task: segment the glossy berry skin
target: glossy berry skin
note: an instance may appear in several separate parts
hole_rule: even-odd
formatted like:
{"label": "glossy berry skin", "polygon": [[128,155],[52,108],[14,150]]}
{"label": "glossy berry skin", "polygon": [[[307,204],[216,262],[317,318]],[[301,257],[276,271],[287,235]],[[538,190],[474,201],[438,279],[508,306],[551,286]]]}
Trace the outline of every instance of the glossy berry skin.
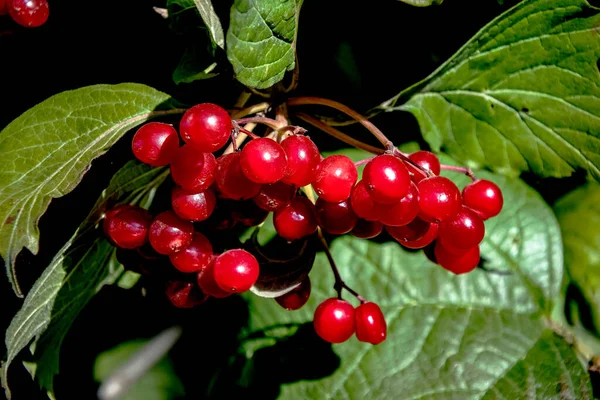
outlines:
{"label": "glossy berry skin", "polygon": [[417,217],[407,225],[395,227],[391,226],[386,227],[387,232],[397,241],[401,244],[405,242],[411,242],[416,241],[422,238],[429,231],[432,226],[435,226],[435,230],[437,235],[438,226],[437,224],[428,222],[421,219]]}
{"label": "glossy berry skin", "polygon": [[49,16],[49,8],[47,0],[6,0],[7,2],[8,11],[13,20],[18,24],[25,27],[38,27],[44,24],[47,20]]}
{"label": "glossy berry skin", "polygon": [[439,239],[447,250],[454,250],[461,252],[478,245],[483,240],[485,232],[485,227],[483,221],[476,212],[467,207],[462,206],[458,213],[440,223],[439,228]]}
{"label": "glossy berry skin", "polygon": [[292,186],[281,181],[275,183],[262,186],[258,194],[253,199],[253,200],[257,206],[267,211],[275,211],[289,204],[297,190]]}
{"label": "glossy berry skin", "polygon": [[461,253],[456,253],[449,251],[437,240],[434,250],[436,261],[439,264],[445,269],[456,274],[463,274],[474,270],[477,266],[480,260],[480,250],[478,245]]}
{"label": "glossy berry skin", "polygon": [[200,291],[193,283],[181,281],[171,281],[167,283],[166,294],[171,303],[176,307],[181,308],[191,308],[205,302],[208,298],[208,296]]}
{"label": "glossy berry skin", "polygon": [[395,204],[409,192],[411,180],[408,171],[403,162],[398,158],[391,155],[384,154],[376,157],[367,163],[363,172],[363,181],[368,192],[375,202],[382,204]]}
{"label": "glossy berry skin", "polygon": [[281,296],[275,298],[276,302],[282,307],[288,311],[297,310],[304,306],[308,300],[310,296],[311,292],[311,283],[309,278],[307,277],[302,283],[291,291]]}
{"label": "glossy berry skin", "polygon": [[260,270],[259,265],[255,257],[250,253],[242,249],[232,249],[223,253],[216,258],[214,265],[214,277],[217,284],[222,290],[232,293],[242,293],[248,291],[258,279]]}
{"label": "glossy berry skin", "polygon": [[287,157],[282,147],[275,140],[268,138],[260,138],[252,140],[245,145],[241,153],[240,164],[243,172],[247,178],[254,182],[262,184],[268,184],[277,182],[285,175],[287,167]]}
{"label": "glossy berry skin", "polygon": [[169,256],[171,262],[175,268],[184,273],[192,273],[208,267],[211,263],[213,258],[213,250],[210,241],[201,233],[195,232],[191,243],[180,251]]}
{"label": "glossy berry skin", "polygon": [[356,336],[359,341],[369,343],[376,345],[382,342],[386,339],[387,329],[387,325],[383,314],[380,308],[376,303],[370,302],[366,302],[357,307],[355,311]]}
{"label": "glossy berry skin", "polygon": [[348,302],[344,300],[335,298],[329,298],[322,302],[316,309],[314,315],[313,323],[316,333],[324,340],[330,343],[342,343],[349,339],[356,331],[355,318],[355,311],[353,306]]}
{"label": "glossy berry skin", "polygon": [[197,279],[199,288],[206,294],[213,297],[218,298],[224,298],[229,296],[233,293],[225,291],[218,286],[215,280],[214,273],[214,268],[216,256],[214,256],[211,263],[207,267],[200,270],[197,275]]}
{"label": "glossy berry skin", "polygon": [[364,180],[360,180],[352,189],[350,199],[351,205],[354,211],[360,218],[371,221],[379,220],[379,206],[368,193]]}
{"label": "glossy berry skin", "polygon": [[418,184],[419,196],[420,217],[431,222],[436,222],[441,221],[456,214],[460,210],[462,203],[461,194],[458,188],[450,179],[440,176],[435,176],[421,180]]}
{"label": "glossy berry skin", "polygon": [[208,189],[199,193],[195,193],[189,192],[179,187],[172,188],[171,202],[173,210],[181,219],[198,222],[206,220],[213,212],[217,202],[216,197],[212,189]]}
{"label": "glossy berry skin", "polygon": [[173,160],[177,153],[179,148],[179,137],[172,125],[156,122],[151,122],[144,125],[136,131],[132,141],[132,150],[136,158],[145,163],[155,167],[164,166],[168,164]]}
{"label": "glossy berry skin", "polygon": [[281,145],[286,154],[288,162],[286,173],[282,180],[285,183],[299,187],[310,184],[315,179],[317,168],[321,160],[321,155],[316,145],[309,137],[300,135],[292,135],[282,141]]}
{"label": "glossy berry skin", "polygon": [[334,155],[325,158],[319,163],[316,175],[312,185],[319,197],[326,201],[333,202],[340,202],[346,200],[350,195],[352,189],[355,184],[358,177],[358,173],[356,167],[350,158],[342,155]]}
{"label": "glossy berry skin", "polygon": [[360,218],[359,218],[355,226],[350,233],[352,235],[359,238],[366,239],[370,239],[378,236],[382,232],[383,228],[383,224],[378,221],[370,221]]}
{"label": "glossy berry skin", "polygon": [[419,207],[419,193],[415,184],[411,182],[409,186],[409,192],[401,199],[397,203],[388,205],[378,205],[379,220],[385,225],[390,226],[402,226],[408,224],[416,218],[420,210]]}
{"label": "glossy berry skin", "polygon": [[348,200],[336,203],[327,202],[319,198],[315,204],[317,223],[323,230],[331,234],[340,235],[350,232],[356,224],[358,217],[354,212]]}
{"label": "glossy berry skin", "polygon": [[[417,152],[410,154],[408,158],[424,169],[429,171],[435,175],[439,175],[441,171],[441,166],[438,157],[433,153],[426,151],[417,151]],[[411,165],[407,165],[412,178],[413,182],[417,183],[426,177],[422,172],[417,171],[415,167]]]}
{"label": "glossy berry skin", "polygon": [[198,193],[207,189],[211,186],[215,178],[215,172],[217,165],[217,161],[212,153],[205,153],[201,152],[189,145],[184,145],[179,149],[172,162],[170,168],[171,174],[173,181],[186,190],[190,192]]}
{"label": "glossy berry skin", "polygon": [[187,110],[180,122],[179,129],[182,139],[195,147],[201,152],[211,153],[220,149],[226,144],[230,137],[233,127],[232,121],[226,110],[219,106],[211,103],[203,103],[194,106]]}
{"label": "glossy berry skin", "polygon": [[428,246],[435,241],[438,237],[438,233],[439,225],[435,223],[430,223],[429,227],[423,236],[418,239],[410,241],[406,240],[398,242],[403,246],[410,249],[420,249],[424,248]]}
{"label": "glossy berry skin", "polygon": [[472,209],[479,214],[480,217],[485,220],[495,216],[499,214],[503,206],[503,197],[501,189],[494,183],[488,180],[478,180],[464,187],[462,193],[464,205]]}
{"label": "glossy berry skin", "polygon": [[152,217],[148,211],[140,207],[128,205],[119,205],[114,208],[106,212],[103,222],[103,229],[105,233],[116,246],[126,249],[132,249],[140,247],[146,243],[151,222],[152,222]]}
{"label": "glossy berry skin", "polygon": [[180,251],[191,243],[193,238],[194,230],[192,223],[179,218],[176,214],[171,211],[164,211],[156,216],[150,225],[149,236],[150,244],[158,254],[169,255]]}
{"label": "glossy berry skin", "polygon": [[215,183],[223,198],[238,200],[251,198],[257,195],[260,191],[261,185],[248,179],[242,171],[240,164],[241,153],[237,152],[223,155],[217,159],[217,167],[215,173]]}
{"label": "glossy berry skin", "polygon": [[317,223],[314,206],[306,197],[296,197],[285,207],[276,211],[273,216],[273,223],[277,233],[286,240],[291,241],[307,236],[313,233],[317,230]]}

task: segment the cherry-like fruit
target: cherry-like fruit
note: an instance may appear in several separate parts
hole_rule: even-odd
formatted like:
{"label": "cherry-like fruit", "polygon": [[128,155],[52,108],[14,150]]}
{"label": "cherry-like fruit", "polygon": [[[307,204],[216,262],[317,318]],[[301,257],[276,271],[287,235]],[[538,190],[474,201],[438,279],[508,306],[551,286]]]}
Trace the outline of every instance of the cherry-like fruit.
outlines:
{"label": "cherry-like fruit", "polygon": [[445,269],[458,275],[470,272],[476,268],[480,260],[480,250],[479,246],[475,246],[463,252],[459,253],[446,249],[441,242],[436,241],[434,252],[437,264],[438,263]]}
{"label": "cherry-like fruit", "polygon": [[321,155],[316,145],[309,137],[300,135],[292,135],[282,141],[281,145],[287,156],[288,163],[285,175],[282,179],[283,182],[300,187],[307,185],[314,180],[318,166],[321,160]]}
{"label": "cherry-like fruit", "polygon": [[285,239],[292,241],[309,235],[313,233],[317,230],[317,223],[314,206],[306,197],[296,197],[285,207],[274,212],[273,218],[273,222],[276,232]]}
{"label": "cherry-like fruit", "polygon": [[394,204],[389,204],[385,205],[381,204],[377,206],[380,221],[385,225],[390,226],[401,226],[406,225],[415,219],[420,211],[419,204],[419,193],[415,184],[410,181],[409,191],[402,199]]}
{"label": "cherry-like fruit", "polygon": [[217,166],[215,174],[215,183],[223,198],[227,198],[236,200],[249,199],[257,195],[261,189],[261,185],[248,179],[242,171],[240,164],[241,153],[237,152],[223,155],[217,159]]}
{"label": "cherry-like fruit", "polygon": [[378,221],[371,221],[359,218],[355,225],[350,234],[356,237],[364,239],[370,239],[378,236],[382,232],[383,228],[383,224]]}
{"label": "cherry-like fruit", "polygon": [[[423,169],[430,172],[434,175],[439,175],[441,171],[441,166],[438,157],[433,153],[426,151],[418,151],[411,154],[407,157],[418,165]],[[411,175],[413,182],[417,183],[426,177],[426,175],[415,167],[407,163],[407,166]]]}
{"label": "cherry-like fruit", "polygon": [[232,249],[223,253],[216,258],[214,265],[214,279],[218,286],[224,291],[232,293],[242,293],[250,289],[258,279],[260,270],[259,265],[255,257],[250,253],[242,249]]}
{"label": "cherry-like fruit", "polygon": [[282,307],[287,310],[297,310],[304,306],[308,300],[310,296],[311,292],[311,283],[309,277],[306,277],[301,284],[289,292],[281,296],[275,298],[276,302]]}
{"label": "cherry-like fruit", "polygon": [[233,127],[232,121],[226,110],[219,106],[211,103],[203,103],[194,106],[187,110],[183,116],[180,122],[179,128],[181,136],[185,142],[191,144],[201,152],[211,153],[220,149],[226,144],[231,134]]}
{"label": "cherry-like fruit", "polygon": [[177,153],[179,148],[179,137],[174,127],[168,124],[157,122],[150,122],[138,129],[133,138],[132,143],[132,150],[136,158],[145,163],[156,167],[168,165],[173,160]]}
{"label": "cherry-like fruit", "polygon": [[334,298],[329,298],[322,302],[315,310],[313,323],[316,333],[324,340],[331,343],[342,343],[349,339],[356,331],[355,316],[355,309],[350,303],[342,299]]}
{"label": "cherry-like fruit", "polygon": [[217,200],[215,195],[212,189],[208,189],[199,193],[195,193],[189,192],[179,187],[174,187],[172,190],[171,201],[173,211],[182,219],[196,222],[203,221],[209,218],[215,208]]}
{"label": "cherry-like fruit", "polygon": [[197,272],[198,271],[209,266],[213,258],[213,250],[210,241],[201,232],[195,232],[191,243],[180,251],[169,256],[171,262],[175,268],[182,272],[187,273]]}
{"label": "cherry-like fruit", "polygon": [[363,172],[363,181],[368,192],[375,202],[382,204],[392,204],[396,203],[406,195],[410,188],[411,180],[407,169],[401,160],[391,155],[385,154],[376,157],[367,163]]}
{"label": "cherry-like fruit", "polygon": [[456,214],[460,210],[462,203],[460,190],[450,179],[440,176],[435,176],[421,180],[418,184],[419,196],[420,217],[431,222],[436,222],[441,221]]}
{"label": "cherry-like fruit", "polygon": [[47,0],[7,0],[8,11],[13,20],[18,24],[24,27],[38,27],[44,24],[48,20],[49,14],[49,6]]}
{"label": "cherry-like fruit", "polygon": [[369,343],[376,345],[381,343],[386,339],[387,329],[385,318],[380,308],[376,303],[370,302],[366,302],[357,307],[355,310],[356,336],[359,341]]}
{"label": "cherry-like fruit", "polygon": [[149,234],[149,241],[154,250],[163,255],[169,255],[180,251],[191,243],[193,238],[194,230],[193,224],[180,218],[171,211],[164,211],[156,216],[150,225]]}
{"label": "cherry-like fruit", "polygon": [[333,155],[325,158],[319,163],[314,181],[313,180],[312,185],[319,197],[326,201],[333,202],[340,202],[346,200],[350,195],[352,189],[358,177],[357,168],[349,157],[342,155]]}
{"label": "cherry-like fruit", "polygon": [[360,180],[352,189],[350,197],[350,200],[352,208],[357,215],[359,217],[366,220],[373,221],[379,220],[379,204],[376,203],[370,195],[367,190],[364,180]]}
{"label": "cherry-like fruit", "polygon": [[478,180],[464,187],[462,193],[464,205],[472,209],[479,214],[480,217],[485,220],[495,216],[499,214],[503,206],[503,197],[501,189],[494,183],[488,180],[482,180]]}
{"label": "cherry-like fruit", "polygon": [[348,200],[336,203],[327,202],[319,198],[315,204],[317,222],[323,230],[331,234],[338,235],[342,235],[351,231],[354,227],[358,219],[358,217],[353,210]]}
{"label": "cherry-like fruit", "polygon": [[171,303],[176,307],[181,308],[191,308],[205,302],[209,298],[205,293],[201,292],[195,284],[183,281],[168,281],[166,289],[166,294]]}
{"label": "cherry-like fruit", "polygon": [[272,139],[268,138],[258,138],[252,140],[245,145],[241,153],[240,164],[242,170],[248,179],[254,182],[262,184],[268,184],[277,182],[285,175],[287,167],[287,156],[282,146]]}
{"label": "cherry-like fruit", "polygon": [[204,153],[189,145],[183,145],[177,152],[174,159],[171,164],[170,169],[173,181],[186,190],[190,192],[198,193],[207,189],[211,186],[215,178],[215,172],[217,165],[217,161],[212,153]]}
{"label": "cherry-like fruit", "polygon": [[259,192],[253,199],[257,206],[267,211],[275,211],[289,204],[293,197],[296,191],[295,187],[281,181],[275,183],[262,186]]}
{"label": "cherry-like fruit", "polygon": [[140,207],[128,205],[119,205],[114,208],[106,212],[103,222],[103,229],[105,233],[116,246],[126,249],[131,249],[140,247],[146,243],[151,222],[152,222],[152,217],[148,211]]}
{"label": "cherry-like fruit", "polygon": [[229,296],[233,293],[223,290],[217,284],[215,280],[214,273],[214,269],[215,261],[217,257],[213,256],[212,262],[205,268],[202,269],[198,272],[197,277],[198,285],[203,292],[210,296],[217,298],[224,298]]}
{"label": "cherry-like fruit", "polygon": [[440,223],[439,228],[439,239],[447,250],[455,250],[459,252],[465,251],[477,245],[483,240],[485,232],[485,227],[483,221],[476,212],[467,207],[462,206],[458,213]]}

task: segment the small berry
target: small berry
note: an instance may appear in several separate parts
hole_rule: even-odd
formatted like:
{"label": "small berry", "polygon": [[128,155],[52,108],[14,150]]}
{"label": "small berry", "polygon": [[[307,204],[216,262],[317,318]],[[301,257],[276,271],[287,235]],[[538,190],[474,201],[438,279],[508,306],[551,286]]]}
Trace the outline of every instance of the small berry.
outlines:
{"label": "small berry", "polygon": [[8,14],[8,7],[7,2],[12,0],[0,0],[0,16]]}
{"label": "small berry", "polygon": [[47,20],[49,16],[49,8],[47,0],[7,0],[8,11],[13,20],[18,24],[25,27],[38,27],[44,24]]}
{"label": "small berry", "polygon": [[227,143],[231,134],[233,127],[232,121],[226,110],[219,106],[211,103],[203,103],[194,106],[187,110],[180,121],[180,133],[184,141],[191,144],[201,152],[211,153],[220,149]]}
{"label": "small berry", "polygon": [[131,249],[140,247],[146,243],[151,222],[152,222],[152,217],[148,211],[140,207],[128,205],[119,205],[106,213],[103,222],[103,229],[105,233],[116,246],[126,249]]}
{"label": "small berry", "polygon": [[408,224],[416,218],[420,210],[419,207],[419,193],[415,184],[411,182],[409,188],[409,192],[395,204],[383,205],[384,204],[378,205],[378,213],[380,217],[380,221],[385,225],[390,226],[402,226]]}
{"label": "small berry", "polygon": [[333,155],[323,159],[318,166],[316,175],[312,185],[319,197],[326,201],[333,202],[340,202],[346,200],[350,195],[352,189],[358,177],[358,173],[356,167],[350,158],[342,155]]}
{"label": "small berry", "polygon": [[482,219],[486,220],[499,214],[503,206],[503,197],[501,189],[494,183],[488,180],[478,180],[466,186],[465,187],[462,192],[463,202],[466,206],[472,209],[479,214]]}
{"label": "small berry", "polygon": [[435,176],[421,180],[418,184],[419,196],[420,217],[431,222],[436,222],[441,221],[456,214],[460,210],[462,202],[461,199],[461,194],[458,188],[450,179],[440,176]]}
{"label": "small berry", "polygon": [[282,180],[285,183],[299,187],[305,186],[311,183],[315,179],[317,168],[321,160],[321,155],[316,145],[309,137],[300,135],[292,135],[283,140],[281,144],[287,156],[288,163],[286,173]]}
{"label": "small berry", "polygon": [[257,206],[252,199],[247,200],[237,201],[232,202],[230,209],[231,211],[232,218],[236,221],[246,226],[256,226],[260,224],[265,221],[269,214],[269,212]]}
{"label": "small berry", "polygon": [[191,308],[205,302],[208,298],[208,296],[200,291],[193,283],[181,281],[171,281],[167,283],[166,294],[171,303],[178,308]]}
{"label": "small berry", "polygon": [[350,232],[354,227],[358,219],[358,217],[353,210],[348,200],[336,203],[327,202],[319,198],[315,204],[317,222],[322,229],[330,234],[341,235]]}
{"label": "small berry", "polygon": [[443,247],[441,242],[437,241],[434,250],[436,261],[439,264],[445,269],[458,275],[472,271],[476,268],[480,260],[480,250],[479,246],[475,246],[461,253],[452,252]]}
{"label": "small berry", "polygon": [[177,153],[179,148],[179,137],[176,130],[172,125],[156,122],[150,122],[138,129],[133,138],[132,143],[132,150],[135,156],[141,161],[154,167],[164,166],[168,164],[173,160]]}
{"label": "small berry", "polygon": [[378,236],[382,232],[383,228],[383,224],[378,221],[370,221],[360,218],[359,218],[355,226],[350,234],[356,237],[364,239],[370,239]]}
{"label": "small berry", "polygon": [[358,217],[371,221],[379,220],[379,206],[368,193],[364,180],[360,180],[352,189],[350,199],[352,208]]}
{"label": "small berry", "polygon": [[257,206],[267,211],[275,211],[289,204],[297,190],[292,186],[281,181],[275,183],[262,186],[259,192],[253,199]]}
{"label": "small berry", "polygon": [[[438,157],[433,153],[426,151],[418,151],[411,154],[407,157],[414,162],[422,168],[429,171],[435,175],[439,175],[441,171],[441,166]],[[417,183],[426,177],[423,173],[413,166],[407,163],[407,166],[411,175],[413,182]]]}
{"label": "small berry", "polygon": [[483,221],[476,212],[467,207],[463,206],[458,213],[440,223],[439,228],[439,239],[447,250],[451,250],[456,249],[459,253],[478,245],[483,240],[485,232],[485,227]]}
{"label": "small berry", "polygon": [[292,241],[309,235],[313,233],[317,230],[317,223],[314,206],[306,197],[296,197],[291,201],[289,205],[274,212],[273,218],[273,222],[276,232],[285,239]]}
{"label": "small berry", "polygon": [[171,203],[174,212],[182,219],[196,222],[203,221],[210,217],[216,205],[217,200],[214,192],[210,189],[208,189],[199,193],[191,193],[179,187],[174,187],[172,190]]}
{"label": "small berry", "polygon": [[353,306],[348,302],[344,300],[335,298],[329,298],[322,302],[315,310],[313,323],[316,333],[324,340],[331,343],[342,343],[349,339],[356,331],[355,318],[355,311]]}
{"label": "small berry", "polygon": [[383,314],[380,308],[376,303],[370,302],[366,302],[357,307],[355,311],[356,336],[359,341],[369,343],[376,345],[382,342],[386,339],[387,325]]}
{"label": "small berry", "polygon": [[171,211],[164,211],[156,216],[150,225],[149,236],[150,243],[157,252],[164,255],[169,255],[180,251],[192,242],[194,232],[194,228],[191,222],[183,220]]}
{"label": "small berry", "polygon": [[180,251],[169,256],[171,262],[175,268],[184,273],[192,273],[208,267],[212,261],[213,255],[213,250],[210,241],[201,233],[195,232],[191,243]]}
{"label": "small berry", "polygon": [[254,182],[262,184],[268,184],[277,182],[285,175],[287,167],[287,157],[282,147],[275,140],[268,138],[260,138],[252,140],[245,145],[241,153],[240,164],[242,170],[248,179]]}
{"label": "small berry", "polygon": [[233,249],[223,253],[216,258],[214,265],[214,277],[216,284],[223,290],[232,293],[242,293],[249,290],[258,279],[260,270],[259,265],[255,257],[250,253],[242,249]]}
{"label": "small berry", "polygon": [[363,174],[363,181],[368,192],[375,202],[382,204],[395,204],[409,192],[411,180],[408,171],[403,162],[398,158],[391,155],[384,154],[376,157],[366,164]]}
{"label": "small berry", "polygon": [[[428,246],[435,241],[438,236],[438,224],[434,223],[429,223],[429,227],[425,233],[419,238],[414,240],[399,240],[396,238],[397,241],[403,246],[410,249],[420,249],[424,248]],[[399,228],[404,228],[409,225],[402,227],[396,227]],[[392,229],[391,227],[387,229]]]}
{"label": "small berry", "polygon": [[302,281],[302,283],[291,291],[281,296],[275,298],[276,302],[282,307],[287,310],[297,310],[304,306],[308,300],[310,296],[311,292],[311,283],[309,277],[308,277]]}
{"label": "small berry", "polygon": [[185,145],[180,148],[171,164],[170,169],[173,181],[187,191],[197,193],[201,192],[209,188],[215,180],[215,172],[217,165],[217,161],[212,153],[204,153],[189,145]]}
{"label": "small berry", "polygon": [[233,293],[222,290],[217,284],[215,280],[214,273],[214,267],[216,256],[213,256],[212,262],[205,268],[201,269],[198,273],[197,277],[198,285],[203,292],[210,296],[217,298],[224,298],[229,296]]}
{"label": "small berry", "polygon": [[217,166],[215,174],[215,182],[219,191],[221,192],[222,197],[236,200],[247,199],[254,197],[260,192],[261,185],[248,179],[242,171],[240,164],[241,153],[237,152],[223,155],[217,159]]}
{"label": "small berry", "polygon": [[421,219],[417,217],[412,221],[406,225],[402,226],[390,226],[386,227],[387,232],[397,241],[402,244],[405,242],[412,242],[421,239],[430,229],[432,225],[436,225],[436,234],[437,232],[437,224],[428,222]]}

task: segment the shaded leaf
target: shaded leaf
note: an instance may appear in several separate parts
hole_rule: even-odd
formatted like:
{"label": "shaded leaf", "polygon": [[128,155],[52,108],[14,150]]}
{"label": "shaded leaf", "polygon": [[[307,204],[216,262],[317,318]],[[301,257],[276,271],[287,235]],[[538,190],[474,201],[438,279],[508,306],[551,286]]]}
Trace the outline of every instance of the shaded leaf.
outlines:
{"label": "shaded leaf", "polygon": [[173,20],[177,19],[180,14],[192,9],[197,10],[203,22],[209,33],[211,40],[214,45],[224,49],[225,43],[224,32],[219,18],[214,9],[210,0],[167,0],[167,8],[169,11],[169,17]]}
{"label": "shaded leaf", "polygon": [[216,62],[212,62],[206,59],[206,53],[194,47],[186,49],[185,52],[176,68],[173,72],[172,78],[175,84],[186,83],[190,83],[199,80],[208,79],[217,76],[219,72],[213,72],[217,66]]}

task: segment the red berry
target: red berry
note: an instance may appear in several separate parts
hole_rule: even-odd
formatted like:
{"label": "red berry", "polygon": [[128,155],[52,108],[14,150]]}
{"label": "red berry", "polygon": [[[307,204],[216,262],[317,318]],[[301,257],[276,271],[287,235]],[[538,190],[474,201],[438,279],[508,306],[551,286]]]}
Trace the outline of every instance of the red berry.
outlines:
{"label": "red berry", "polygon": [[281,144],[287,156],[288,163],[286,173],[282,180],[283,182],[300,187],[310,184],[314,180],[318,166],[321,160],[321,155],[316,145],[309,137],[300,135],[292,135],[283,140]]}
{"label": "red berry", "polygon": [[179,137],[176,130],[172,125],[156,122],[150,122],[138,129],[133,138],[132,143],[132,149],[135,156],[141,161],[155,167],[167,165],[173,160],[179,148]]}
{"label": "red berry", "polygon": [[378,213],[380,217],[380,221],[385,225],[390,226],[402,226],[407,224],[414,220],[420,211],[418,199],[419,199],[419,193],[415,184],[411,182],[409,191],[398,203],[387,205],[378,205]]}
{"label": "red berry", "polygon": [[397,241],[402,244],[405,242],[412,242],[420,239],[430,230],[431,226],[435,225],[435,229],[437,234],[437,224],[428,222],[421,219],[417,217],[407,225],[395,227],[391,226],[386,227],[386,229],[391,236]]}
{"label": "red berry", "polygon": [[441,221],[456,214],[460,210],[462,202],[461,199],[461,194],[458,188],[450,179],[440,176],[435,176],[421,180],[418,184],[419,196],[420,217],[431,222]]}
{"label": "red berry", "polygon": [[309,235],[313,233],[317,230],[317,223],[314,206],[306,197],[296,197],[287,206],[276,211],[273,216],[273,221],[276,232],[282,237],[290,241],[298,239]]}
{"label": "red berry", "polygon": [[[439,175],[441,171],[441,166],[438,157],[433,153],[426,151],[418,151],[414,153],[409,155],[408,158],[424,169],[429,171],[435,175]],[[413,166],[407,163],[407,166],[411,175],[412,180],[416,183],[427,177],[423,173],[419,171]]]}
{"label": "red berry", "polygon": [[192,283],[181,281],[171,281],[167,283],[166,294],[173,305],[179,308],[190,308],[202,304],[208,299],[207,295],[203,293]]}
{"label": "red berry", "polygon": [[344,300],[335,298],[329,298],[322,302],[315,310],[313,323],[316,333],[324,340],[331,343],[341,343],[347,340],[354,334],[356,329],[355,322],[355,311],[353,306],[348,302]]}
{"label": "red berry", "polygon": [[184,273],[192,273],[208,267],[212,261],[213,255],[213,250],[210,241],[201,233],[195,232],[191,243],[180,251],[169,256],[171,262],[175,268]]}
{"label": "red berry", "polygon": [[354,211],[360,218],[372,221],[378,220],[380,216],[378,210],[379,210],[379,206],[368,193],[364,181],[360,180],[353,188],[351,192],[350,200],[352,208]]}
{"label": "red berry", "polygon": [[217,298],[224,298],[230,296],[232,293],[222,290],[217,284],[215,280],[214,273],[214,267],[216,256],[213,256],[212,262],[205,268],[201,269],[198,273],[197,277],[198,281],[198,285],[203,292],[210,296]]}
{"label": "red berry", "polygon": [[439,264],[445,269],[456,274],[461,274],[469,272],[476,268],[480,260],[480,250],[478,245],[461,253],[457,253],[449,251],[437,240],[434,251],[436,262]]}
{"label": "red berry", "polygon": [[370,221],[360,218],[359,218],[355,226],[350,234],[356,237],[364,239],[369,239],[373,238],[377,236],[382,232],[383,228],[383,224],[378,221]]}
{"label": "red berry", "polygon": [[237,152],[223,155],[217,159],[217,166],[215,174],[215,181],[217,186],[223,197],[236,200],[247,199],[251,198],[257,195],[261,189],[261,185],[250,180],[245,176],[241,169],[240,163],[241,153]]}
{"label": "red berry", "polygon": [[284,150],[277,142],[269,138],[258,138],[251,141],[245,145],[241,153],[240,164],[243,172],[247,178],[254,182],[264,184],[274,183],[280,180],[285,174],[287,167],[287,158]]}
{"label": "red berry", "polygon": [[233,249],[223,253],[216,258],[214,265],[214,276],[216,284],[223,290],[232,293],[242,293],[250,289],[258,279],[260,270],[259,265],[255,257],[250,253],[242,249]]}
{"label": "red berry", "polygon": [[311,282],[308,276],[302,283],[291,291],[281,296],[275,298],[276,302],[282,307],[287,310],[297,310],[304,306],[308,300],[310,296],[311,290]]}
{"label": "red berry", "polygon": [[363,181],[368,192],[375,202],[382,204],[391,204],[396,203],[408,193],[411,181],[408,171],[403,162],[399,159],[391,155],[384,154],[373,158],[365,167],[363,174]]}
{"label": "red berry", "polygon": [[352,189],[358,177],[358,173],[356,167],[350,158],[342,155],[334,155],[325,158],[319,163],[316,175],[312,185],[319,197],[326,201],[333,202],[340,202],[346,200],[350,195]]}
{"label": "red berry", "polygon": [[171,211],[164,211],[156,216],[150,225],[149,238],[150,243],[154,250],[163,255],[169,255],[180,251],[192,242],[194,232],[194,228],[191,222],[183,220]]}
{"label": "red berry", "polygon": [[[438,236],[438,224],[434,223],[430,223],[429,227],[423,236],[417,239],[413,240],[403,240],[401,241],[397,239],[401,245],[407,248],[412,249],[421,249],[426,247],[435,241]],[[401,228],[406,228],[404,227],[398,227]]]}
{"label": "red berry", "polygon": [[380,308],[376,303],[370,302],[366,302],[357,307],[355,311],[356,336],[359,341],[369,343],[376,345],[382,342],[386,339],[387,325],[383,314]]}
{"label": "red berry", "polygon": [[494,183],[488,180],[477,180],[466,186],[465,187],[462,192],[463,200],[464,205],[472,209],[479,214],[482,219],[486,220],[499,214],[503,206],[503,197],[501,189]]}
{"label": "red berry", "polygon": [[38,27],[44,24],[47,20],[49,16],[49,8],[47,0],[7,0],[8,11],[13,20],[18,24],[25,27]]}
{"label": "red berry", "polygon": [[246,226],[256,226],[260,224],[265,221],[269,214],[269,212],[259,207],[255,204],[253,200],[249,199],[249,200],[238,201],[232,202],[230,209],[232,217],[235,221],[239,222]]}
{"label": "red berry", "polygon": [[171,164],[170,169],[173,180],[176,183],[187,191],[197,193],[206,190],[211,186],[215,179],[215,172],[217,165],[217,161],[212,153],[204,153],[189,145],[185,145],[180,148]]}
{"label": "red berry", "polygon": [[11,0],[0,0],[0,16],[8,14],[8,7],[7,2]]}
{"label": "red berry", "polygon": [[152,221],[152,217],[148,211],[140,207],[128,205],[119,205],[114,208],[106,212],[103,222],[103,229],[105,233],[116,246],[127,249],[131,249],[140,247],[146,243],[147,238],[150,225]]}
{"label": "red berry", "polygon": [[223,147],[227,142],[231,134],[233,127],[231,119],[226,110],[219,106],[211,103],[203,103],[194,106],[187,110],[180,122],[180,133],[184,141],[192,145],[202,152],[211,153]]}
{"label": "red berry", "polygon": [[292,199],[296,191],[294,187],[281,181],[275,183],[262,186],[259,192],[253,199],[257,206],[267,211],[275,211],[280,208],[285,207]]}
{"label": "red berry", "polygon": [[348,200],[336,203],[327,202],[319,198],[315,205],[317,222],[322,229],[331,234],[340,235],[350,232],[354,227],[358,219],[358,217],[353,210]]}
{"label": "red berry", "polygon": [[209,189],[199,193],[192,193],[178,187],[174,187],[172,191],[171,202],[173,210],[181,219],[199,222],[207,219],[212,213],[216,205],[216,197],[213,191]]}
{"label": "red berry", "polygon": [[447,250],[455,250],[461,252],[478,245],[483,240],[485,232],[485,227],[483,221],[475,211],[463,206],[458,213],[440,223],[439,228],[439,239]]}

